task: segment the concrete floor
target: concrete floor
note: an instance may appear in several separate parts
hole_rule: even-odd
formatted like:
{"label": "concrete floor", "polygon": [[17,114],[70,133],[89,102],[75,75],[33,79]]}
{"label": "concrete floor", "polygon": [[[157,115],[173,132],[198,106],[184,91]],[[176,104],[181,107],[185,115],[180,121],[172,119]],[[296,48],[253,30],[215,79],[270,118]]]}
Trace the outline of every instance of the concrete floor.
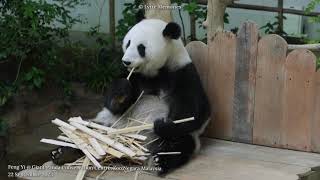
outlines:
{"label": "concrete floor", "polygon": [[[320,154],[302,152],[278,149],[260,146],[251,145],[204,138],[202,140],[203,147],[199,155],[195,157],[192,161],[183,167],[173,172],[163,179],[143,172],[140,172],[137,178],[139,180],[149,180],[166,179],[177,180],[175,179],[192,180],[196,179],[203,180],[273,180],[297,180],[298,178],[297,174],[305,173],[312,167],[320,166]],[[40,177],[25,177],[22,179],[43,180],[49,179],[47,180],[75,179],[78,170],[61,170],[57,171],[43,170],[33,170],[22,171],[20,174],[32,172]],[[108,180],[106,179],[119,180],[134,180],[136,172],[129,172],[109,171],[104,173],[99,179]],[[86,180],[94,180],[102,172],[94,171],[89,171],[86,175]],[[45,165],[51,166],[52,162],[47,162]],[[48,174],[51,177],[43,177]]]}

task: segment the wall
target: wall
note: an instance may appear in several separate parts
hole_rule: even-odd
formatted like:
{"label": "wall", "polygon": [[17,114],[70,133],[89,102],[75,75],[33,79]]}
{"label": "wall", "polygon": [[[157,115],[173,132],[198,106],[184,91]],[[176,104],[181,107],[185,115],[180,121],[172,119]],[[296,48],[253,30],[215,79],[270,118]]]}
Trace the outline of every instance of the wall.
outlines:
{"label": "wall", "polygon": [[[101,32],[108,33],[109,31],[109,21],[108,17],[109,9],[109,0],[86,0],[91,3],[91,7],[80,7],[72,12],[74,16],[81,15],[86,22],[87,23],[77,24],[71,30],[78,31],[86,31],[90,30],[90,27],[93,27],[99,24],[99,17],[100,15]],[[230,23],[225,25],[225,29],[229,30],[235,27],[239,27],[244,22],[248,20],[256,22],[259,28],[264,25],[269,21],[274,23],[277,13],[260,11],[246,10],[241,9],[227,8],[227,12],[229,13],[229,19]],[[320,25],[316,25],[312,23],[309,23],[307,18],[302,18],[301,16],[286,14],[284,15],[288,18],[284,22],[285,31],[289,34],[299,34],[303,33],[302,29],[305,29],[305,33],[310,33],[309,38],[320,38],[320,36],[316,29],[320,29]],[[310,0],[284,0],[284,7],[287,8],[303,9],[307,5]],[[277,6],[277,0],[258,0],[254,1],[250,0],[241,0],[237,2],[239,3],[269,6]],[[116,22],[123,17],[121,13],[124,8],[124,3],[129,2],[133,2],[133,0],[116,0]],[[182,15],[184,23],[187,37],[190,34],[190,26],[189,15],[185,12],[182,11]],[[197,23],[197,36],[200,40],[205,36],[206,32],[203,28],[199,28]],[[172,12],[174,21],[182,25],[179,17],[178,10],[173,10]],[[318,7],[318,11],[320,12],[320,7]],[[263,33],[263,30],[258,30],[262,33]]]}

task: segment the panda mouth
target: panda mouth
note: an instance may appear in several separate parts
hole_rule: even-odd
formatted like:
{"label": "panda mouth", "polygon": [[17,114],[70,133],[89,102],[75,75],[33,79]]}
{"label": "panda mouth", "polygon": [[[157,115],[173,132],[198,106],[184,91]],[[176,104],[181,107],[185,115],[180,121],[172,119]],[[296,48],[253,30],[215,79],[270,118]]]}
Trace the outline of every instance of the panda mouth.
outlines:
{"label": "panda mouth", "polygon": [[138,71],[142,68],[139,66],[135,67],[128,67],[127,69],[129,72],[134,68],[134,72],[140,72]]}

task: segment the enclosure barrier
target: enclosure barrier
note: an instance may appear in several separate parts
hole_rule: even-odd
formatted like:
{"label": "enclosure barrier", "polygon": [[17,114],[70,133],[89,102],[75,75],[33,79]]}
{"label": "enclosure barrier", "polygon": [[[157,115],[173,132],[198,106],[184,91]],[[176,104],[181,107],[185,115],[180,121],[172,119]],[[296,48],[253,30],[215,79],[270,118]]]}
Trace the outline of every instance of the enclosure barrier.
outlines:
{"label": "enclosure barrier", "polygon": [[320,70],[316,71],[316,56],[308,50],[299,49],[288,52],[288,44],[283,38],[277,35],[267,35],[259,39],[257,24],[247,22],[242,25],[237,36],[230,32],[222,32],[216,33],[215,37],[208,40],[208,45],[198,41],[190,42],[187,46],[188,51],[196,66],[210,101],[212,114],[210,123],[206,131],[205,136],[260,145],[305,151],[320,152]]}

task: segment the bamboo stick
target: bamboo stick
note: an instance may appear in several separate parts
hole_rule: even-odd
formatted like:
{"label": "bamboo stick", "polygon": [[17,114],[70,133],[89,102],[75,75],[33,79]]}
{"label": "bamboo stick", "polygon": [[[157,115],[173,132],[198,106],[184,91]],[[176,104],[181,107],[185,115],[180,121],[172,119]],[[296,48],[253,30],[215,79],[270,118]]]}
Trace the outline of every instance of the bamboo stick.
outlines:
{"label": "bamboo stick", "polygon": [[124,146],[124,145],[113,140],[108,137],[105,136],[100,133],[94,131],[88,128],[87,127],[77,123],[73,122],[70,123],[70,124],[80,130],[103,142],[116,149],[126,154],[131,157],[133,157],[135,154],[132,150]]}
{"label": "bamboo stick", "polygon": [[143,145],[144,146],[146,146],[160,139],[158,138],[156,138]]}
{"label": "bamboo stick", "polygon": [[124,136],[139,140],[144,141],[147,139],[147,136],[145,136],[138,134],[123,134]]}
{"label": "bamboo stick", "polygon": [[76,128],[65,122],[61,120],[56,118],[57,119],[52,120],[52,123],[57,125],[61,127],[63,127],[69,130],[74,131]]}
{"label": "bamboo stick", "polygon": [[101,168],[102,168],[102,167],[99,163],[89,152],[86,148],[87,147],[83,144],[86,144],[82,139],[75,134],[68,130],[62,127],[58,128],[71,139],[74,141],[74,142],[78,147],[90,160],[96,167]]}
{"label": "bamboo stick", "polygon": [[156,154],[160,155],[172,155],[181,154],[181,152],[160,152]]}
{"label": "bamboo stick", "polygon": [[134,71],[135,67],[134,69],[133,67],[126,79],[129,80],[131,76]]}
{"label": "bamboo stick", "polygon": [[[125,128],[120,129],[113,131],[107,134],[109,135],[120,134],[129,133],[133,132],[138,131],[149,129],[152,129],[153,127],[153,123],[144,125],[136,126]],[[193,118],[195,117],[190,117],[192,118],[187,118],[179,120],[178,120],[172,122],[176,124],[180,123],[187,122],[195,119]]]}
{"label": "bamboo stick", "polygon": [[91,145],[96,151],[98,154],[102,156],[106,154],[106,152],[104,150],[95,138],[90,138],[88,139]]}
{"label": "bamboo stick", "polygon": [[74,148],[78,148],[75,144],[69,143],[64,142],[51,139],[47,139],[43,138],[40,140],[40,142],[50,144],[61,146],[71,147]]}
{"label": "bamboo stick", "polygon": [[153,124],[147,124],[145,125],[136,126],[125,128],[119,129],[112,132],[109,132],[108,135],[112,135],[119,134],[129,133],[133,132],[147,129],[151,129],[153,128]]}
{"label": "bamboo stick", "polygon": [[72,122],[74,122],[90,127],[101,130],[108,132],[113,131],[114,129],[110,127],[104,126],[90,121],[86,121],[82,120],[82,118],[80,117],[78,118],[71,118],[67,121]]}
{"label": "bamboo stick", "polygon": [[133,145],[134,144],[143,150],[143,151],[148,152],[149,152],[149,150],[141,145],[135,141],[133,141]]}
{"label": "bamboo stick", "polygon": [[106,145],[102,145],[102,146],[107,153],[118,158],[122,158],[124,155],[125,154],[112,148]]}
{"label": "bamboo stick", "polygon": [[81,168],[78,172],[75,180],[83,180],[84,177],[88,167],[90,163],[90,160],[87,156],[84,160],[84,161]]}
{"label": "bamboo stick", "polygon": [[65,136],[60,135],[56,138],[60,140],[61,140],[72,143],[72,142],[69,138]]}
{"label": "bamboo stick", "polygon": [[139,172],[140,171],[136,171],[135,173],[135,177],[134,180],[138,180]]}

